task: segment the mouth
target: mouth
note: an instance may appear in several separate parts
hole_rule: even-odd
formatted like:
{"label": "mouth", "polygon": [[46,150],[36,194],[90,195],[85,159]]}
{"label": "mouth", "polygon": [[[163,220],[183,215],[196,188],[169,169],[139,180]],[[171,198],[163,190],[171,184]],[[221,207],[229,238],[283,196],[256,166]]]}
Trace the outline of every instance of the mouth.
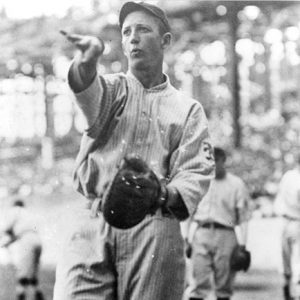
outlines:
{"label": "mouth", "polygon": [[138,49],[132,49],[130,53],[132,57],[133,56],[136,57],[136,56],[140,56],[142,54],[142,50]]}

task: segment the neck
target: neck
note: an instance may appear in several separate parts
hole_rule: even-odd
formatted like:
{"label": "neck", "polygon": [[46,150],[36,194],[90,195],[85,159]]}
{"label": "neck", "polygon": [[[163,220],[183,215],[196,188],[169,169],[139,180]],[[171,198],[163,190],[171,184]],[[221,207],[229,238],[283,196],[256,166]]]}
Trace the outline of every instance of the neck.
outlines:
{"label": "neck", "polygon": [[162,70],[162,67],[158,68],[151,68],[137,69],[132,68],[130,69],[132,73],[142,84],[145,88],[151,88],[158,85],[163,83],[165,80]]}
{"label": "neck", "polygon": [[224,179],[226,176],[226,170],[222,171],[216,172],[215,178],[218,180]]}

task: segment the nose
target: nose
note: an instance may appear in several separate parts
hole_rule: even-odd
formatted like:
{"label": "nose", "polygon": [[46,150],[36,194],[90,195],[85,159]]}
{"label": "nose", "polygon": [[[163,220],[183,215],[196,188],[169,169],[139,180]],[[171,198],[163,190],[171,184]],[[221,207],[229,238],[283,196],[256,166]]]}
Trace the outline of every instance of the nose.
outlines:
{"label": "nose", "polygon": [[137,31],[136,30],[132,30],[132,31],[130,35],[130,43],[135,44],[139,42],[139,36]]}

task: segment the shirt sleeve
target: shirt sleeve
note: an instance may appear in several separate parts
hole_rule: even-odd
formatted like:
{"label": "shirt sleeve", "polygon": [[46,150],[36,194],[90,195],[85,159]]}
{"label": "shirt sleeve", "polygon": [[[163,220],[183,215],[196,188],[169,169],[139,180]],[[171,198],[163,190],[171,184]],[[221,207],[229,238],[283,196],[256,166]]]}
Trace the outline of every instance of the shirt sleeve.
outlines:
{"label": "shirt sleeve", "polygon": [[68,78],[69,78],[69,84],[74,93],[76,103],[80,110],[83,114],[87,122],[87,126],[86,131],[88,136],[95,138],[103,133],[106,134],[109,128],[111,128],[114,122],[122,112],[126,102],[127,96],[127,83],[124,76],[113,75],[101,76],[97,74],[89,86],[85,90],[78,92],[74,89],[74,78],[79,78],[76,80],[80,80],[80,76],[75,62],[70,67]]}
{"label": "shirt sleeve", "polygon": [[17,216],[14,210],[10,211],[8,211],[3,218],[3,219],[0,226],[0,232],[5,233],[11,235],[12,232],[16,222],[17,218]]}
{"label": "shirt sleeve", "polygon": [[202,107],[198,102],[191,109],[185,125],[179,146],[172,154],[170,160],[170,183],[168,184],[169,188],[177,190],[181,197],[190,215],[192,215],[196,209],[198,204],[206,193],[208,189],[210,181],[214,176],[215,163],[214,162],[213,149],[211,145],[208,129],[208,122]]}
{"label": "shirt sleeve", "polygon": [[[95,121],[99,113],[100,107],[99,99],[101,98],[101,88],[99,83],[97,79],[99,79],[98,76],[95,76],[90,85],[86,89],[82,90],[79,89],[78,86],[82,86],[82,79],[79,72],[78,65],[76,60],[74,60],[70,67],[68,74],[68,82],[71,89],[75,95],[77,104],[79,108],[83,113],[86,118],[88,126],[91,126]],[[87,100],[77,100],[78,98],[80,99],[82,98]]]}

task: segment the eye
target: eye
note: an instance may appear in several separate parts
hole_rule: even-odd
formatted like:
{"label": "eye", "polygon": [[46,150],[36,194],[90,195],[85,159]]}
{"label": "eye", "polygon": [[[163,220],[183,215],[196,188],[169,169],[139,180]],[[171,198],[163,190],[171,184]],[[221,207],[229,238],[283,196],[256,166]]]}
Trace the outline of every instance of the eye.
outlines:
{"label": "eye", "polygon": [[124,29],[123,31],[123,35],[126,36],[128,36],[130,34],[130,30],[128,29]]}
{"label": "eye", "polygon": [[140,32],[149,32],[150,30],[146,27],[142,27],[138,30],[140,30]]}
{"label": "eye", "polygon": [[145,33],[150,32],[150,28],[146,26],[140,25],[138,26],[137,27],[138,32]]}

